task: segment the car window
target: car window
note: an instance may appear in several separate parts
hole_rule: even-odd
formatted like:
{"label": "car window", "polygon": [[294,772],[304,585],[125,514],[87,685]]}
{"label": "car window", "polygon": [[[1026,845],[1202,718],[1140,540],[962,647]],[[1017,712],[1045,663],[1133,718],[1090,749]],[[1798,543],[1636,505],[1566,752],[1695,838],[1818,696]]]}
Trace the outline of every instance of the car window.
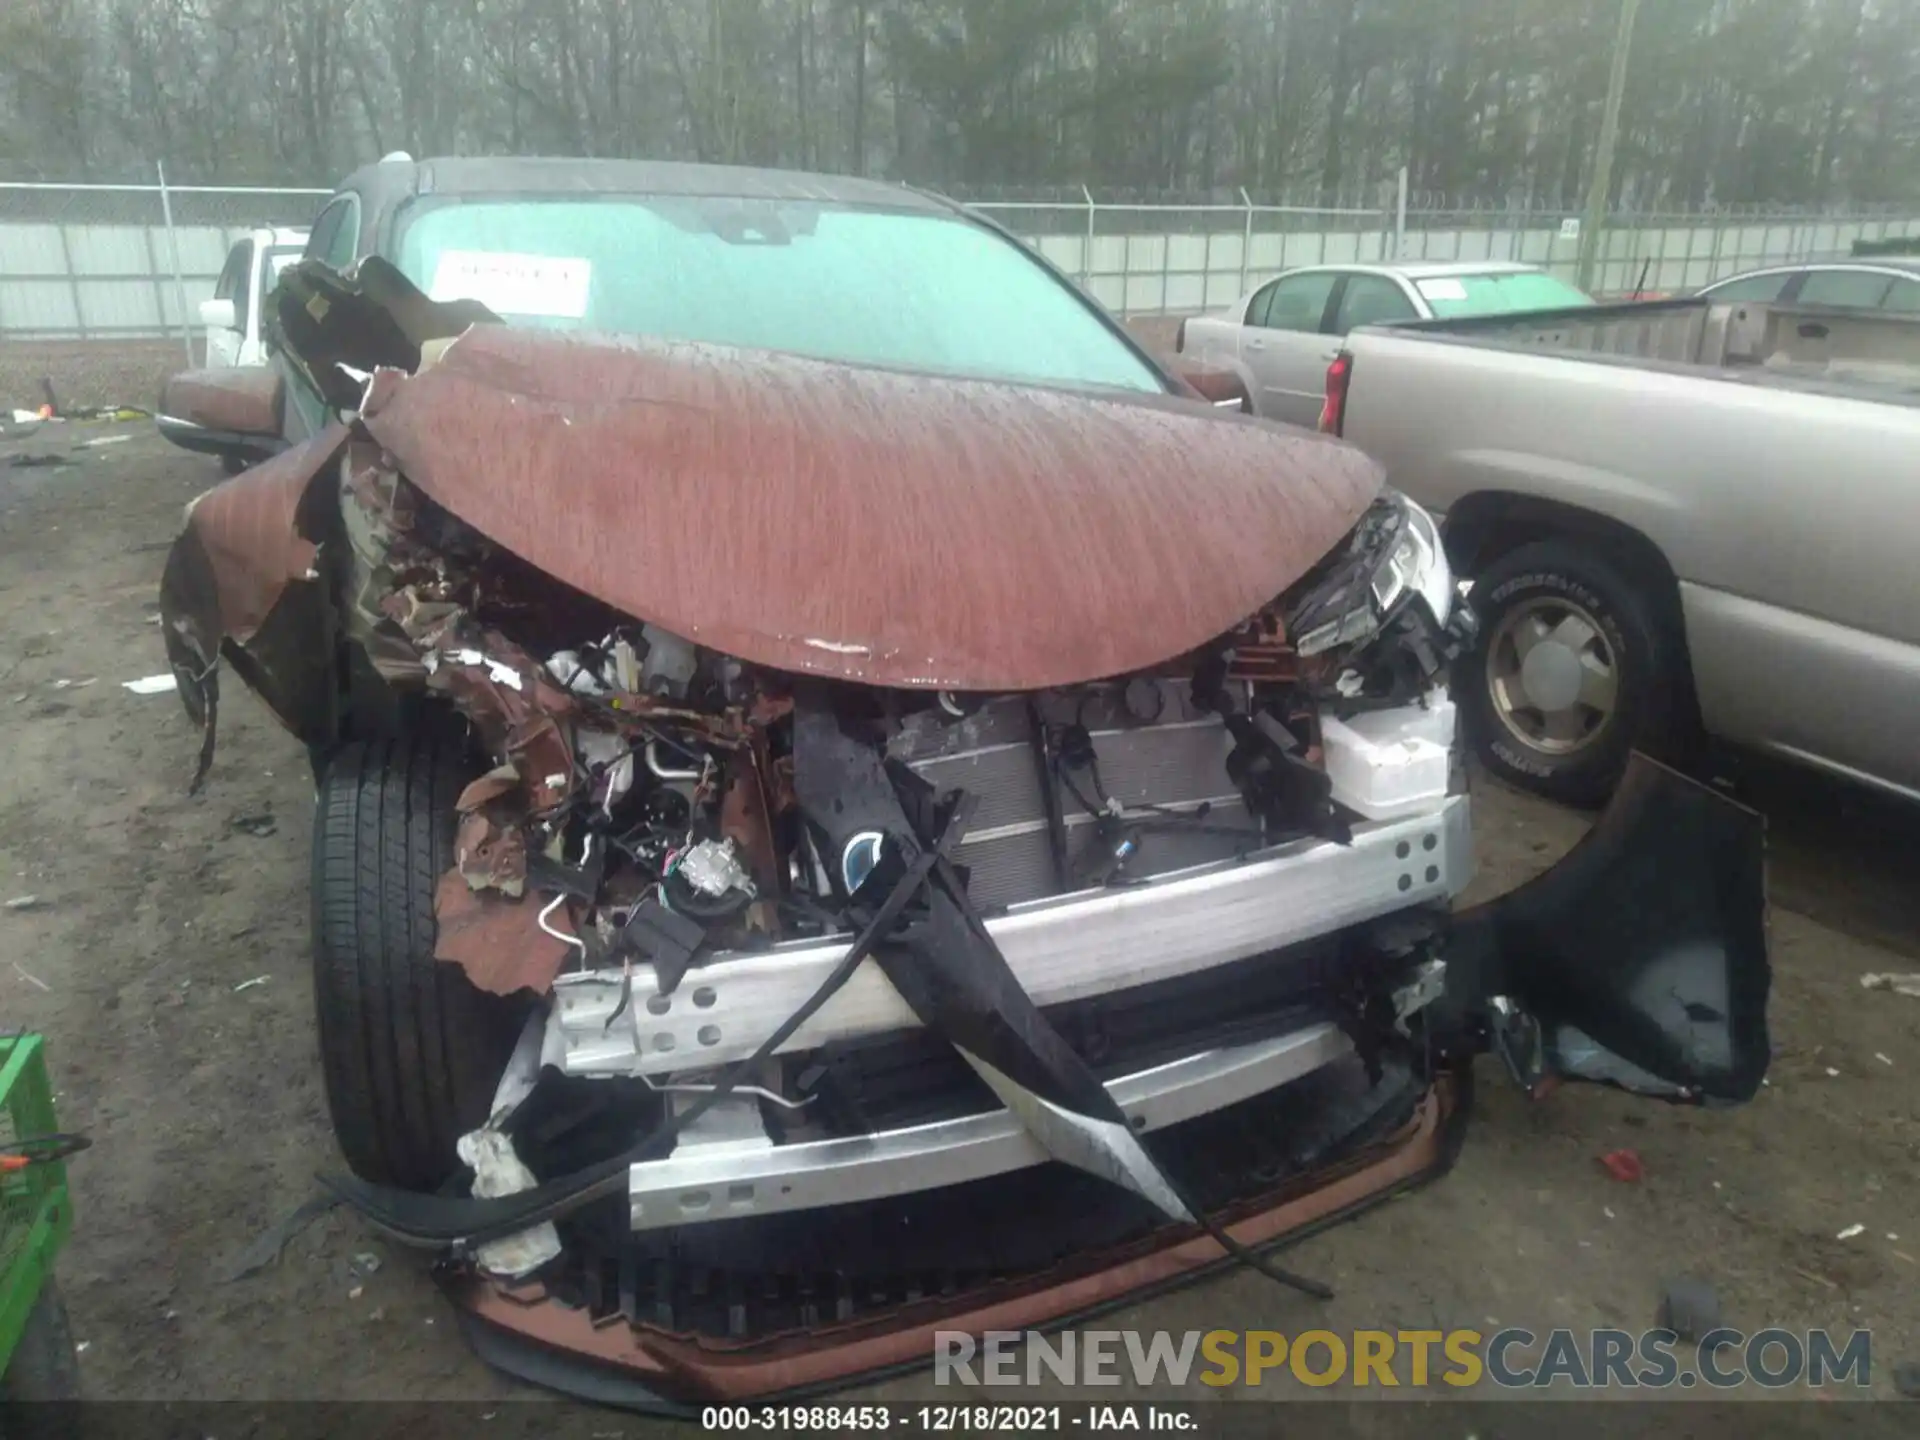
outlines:
{"label": "car window", "polygon": [[1882,305],[1883,309],[1903,313],[1920,313],[1920,279],[1895,279]]}
{"label": "car window", "polygon": [[1417,318],[1416,308],[1397,282],[1382,276],[1363,274],[1349,275],[1335,318],[1334,333],[1344,335],[1357,326]]}
{"label": "car window", "polygon": [[1248,305],[1244,320],[1245,325],[1255,327],[1264,327],[1267,322],[1267,315],[1273,294],[1279,282],[1275,281],[1257,291]]}
{"label": "car window", "polygon": [[302,252],[298,246],[275,246],[266,250],[265,255],[266,268],[263,274],[262,283],[263,293],[272,289],[287,266],[301,257]]}
{"label": "car window", "polygon": [[1591,306],[1592,298],[1572,284],[1541,271],[1519,270],[1488,273],[1429,276],[1414,280],[1415,287],[1437,318],[1456,318]]}
{"label": "car window", "polygon": [[216,284],[214,298],[229,300],[233,307],[235,329],[244,334],[248,328],[250,293],[250,274],[255,246],[250,238],[234,244]]}
{"label": "car window", "polygon": [[404,214],[394,259],[400,270],[436,300],[471,297],[517,324],[555,329],[581,328],[737,346],[919,371],[1164,393],[1166,380],[1098,311],[1019,243],[958,213],[804,200],[641,194],[585,200],[567,196],[414,203]]}
{"label": "car window", "polygon": [[314,223],[304,252],[306,257],[320,260],[340,270],[347,268],[354,260],[358,236],[358,201],[356,196],[348,194],[336,198],[325,207]]}
{"label": "car window", "polygon": [[1784,288],[1797,272],[1789,271],[1778,271],[1740,278],[1708,287],[1705,293],[1715,302],[1736,302],[1769,303],[1778,300]]}
{"label": "car window", "polygon": [[252,257],[253,242],[249,239],[238,242],[232,247],[216,282],[213,299],[234,299],[239,304],[238,296],[243,296],[246,288],[245,281]]}
{"label": "car window", "polygon": [[1266,328],[1315,332],[1320,331],[1333,288],[1339,277],[1338,272],[1318,271],[1283,277],[1274,284],[1267,309],[1260,323]]}
{"label": "car window", "polygon": [[1797,296],[1797,303],[1853,308],[1874,308],[1880,305],[1890,286],[1890,277],[1885,274],[1869,271],[1831,269],[1813,271],[1809,273]]}

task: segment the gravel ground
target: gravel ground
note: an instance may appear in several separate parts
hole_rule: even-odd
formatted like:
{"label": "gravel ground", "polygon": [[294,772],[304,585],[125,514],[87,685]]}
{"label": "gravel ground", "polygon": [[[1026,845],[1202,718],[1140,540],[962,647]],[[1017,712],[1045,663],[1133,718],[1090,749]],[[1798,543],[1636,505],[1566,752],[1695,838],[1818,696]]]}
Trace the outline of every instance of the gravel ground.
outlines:
{"label": "gravel ground", "polygon": [[[0,705],[9,741],[0,770],[0,890],[38,902],[1,913],[0,1002],[8,1024],[46,1032],[64,1121],[96,1142],[73,1167],[78,1221],[60,1270],[93,1394],[124,1399],[477,1398],[524,1394],[471,1358],[418,1264],[337,1212],[294,1241],[279,1266],[233,1284],[220,1278],[231,1257],[312,1193],[311,1174],[333,1158],[318,1075],[305,954],[309,779],[301,751],[235,683],[210,784],[197,799],[184,794],[197,738],[172,696],[137,697],[119,683],[165,668],[153,617],[160,566],[186,500],[218,478],[211,462],[170,451],[142,425],[67,427],[0,444]],[[1530,1105],[1487,1069],[1482,1109],[1457,1171],[1440,1183],[1303,1245],[1289,1262],[1339,1288],[1324,1308],[1235,1273],[1113,1318],[1115,1328],[1646,1326],[1663,1276],[1694,1272],[1717,1282],[1731,1325],[1872,1329],[1880,1395],[1896,1362],[1920,1357],[1920,1001],[1862,990],[1862,972],[1920,969],[1920,896],[1913,883],[1914,816],[1806,778],[1759,774],[1749,783],[1774,822],[1775,1064],[1768,1089],[1737,1113],[1671,1108],[1589,1088]],[[1582,830],[1580,817],[1482,783],[1478,790],[1483,892],[1502,890],[1552,861]],[[1640,1184],[1611,1181],[1595,1157],[1629,1145],[1645,1160]],[[124,435],[54,468],[11,468],[11,458]],[[870,1393],[926,1397],[930,1381],[909,1376]]]}

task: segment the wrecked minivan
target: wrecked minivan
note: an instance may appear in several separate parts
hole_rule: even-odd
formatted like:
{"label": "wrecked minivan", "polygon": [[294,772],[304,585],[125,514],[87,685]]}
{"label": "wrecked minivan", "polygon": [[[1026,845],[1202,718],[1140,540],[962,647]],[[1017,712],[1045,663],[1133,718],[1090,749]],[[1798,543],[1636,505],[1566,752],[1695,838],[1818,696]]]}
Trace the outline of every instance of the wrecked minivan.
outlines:
{"label": "wrecked minivan", "polygon": [[1741,1102],[1765,1073],[1768,973],[1758,817],[1643,759],[1589,835],[1556,869],[1486,907],[1454,912],[1473,865],[1446,666],[1472,632],[1432,520],[1340,441],[1221,411],[1019,243],[941,199],[864,181],[628,162],[462,160],[375,166],[347,183],[359,248],[314,246],[275,292],[275,397],[244,443],[274,457],[195,501],[162,580],[163,633],[209,776],[228,669],[314,757],[313,972],[325,1084],[346,1173],[326,1182],[387,1234],[438,1252],[437,1274],[482,1355],[513,1374],[608,1401],[658,1407],[810,1391],[930,1358],[935,1330],[1041,1328],[1228,1264],[1249,1264],[1309,1297],[1329,1292],[1261,1253],[1442,1171],[1462,1138],[1475,1057],[1490,1050],[1530,1092],[1587,1079],[1678,1102]]}

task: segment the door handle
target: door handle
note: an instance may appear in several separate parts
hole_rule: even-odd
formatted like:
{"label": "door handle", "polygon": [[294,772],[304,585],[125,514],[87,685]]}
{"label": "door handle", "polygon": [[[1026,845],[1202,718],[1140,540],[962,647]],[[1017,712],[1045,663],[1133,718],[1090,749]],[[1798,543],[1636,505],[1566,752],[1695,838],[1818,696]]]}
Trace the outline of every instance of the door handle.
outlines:
{"label": "door handle", "polygon": [[1265,348],[1265,340],[1257,338],[1251,338],[1246,342],[1249,349],[1259,350]]}
{"label": "door handle", "polygon": [[1812,339],[1826,339],[1830,333],[1827,325],[1817,322],[1804,322],[1798,328],[1798,333],[1801,338]]}

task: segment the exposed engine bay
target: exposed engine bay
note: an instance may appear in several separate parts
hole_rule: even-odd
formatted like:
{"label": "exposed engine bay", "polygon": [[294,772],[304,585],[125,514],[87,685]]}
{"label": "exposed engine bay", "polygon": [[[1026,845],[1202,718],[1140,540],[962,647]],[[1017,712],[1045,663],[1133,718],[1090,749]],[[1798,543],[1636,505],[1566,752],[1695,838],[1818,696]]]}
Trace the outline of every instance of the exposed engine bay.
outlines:
{"label": "exposed engine bay", "polygon": [[[805,1280],[741,1257],[793,1254],[796,1232],[887,1301],[836,1300],[834,1324],[914,1303],[960,1213],[1043,1212],[1084,1183],[1109,1200],[1065,1209],[1007,1264],[1049,1274],[1095,1233],[1115,1245],[1208,1243],[1310,1295],[1330,1292],[1259,1257],[1221,1219],[1371,1157],[1384,1187],[1444,1164],[1472,1053],[1494,1047],[1528,1089],[1582,1077],[1680,1101],[1750,1095],[1766,1062],[1758,833],[1732,806],[1652,765],[1569,863],[1491,908],[1449,917],[1473,865],[1445,671],[1473,635],[1432,519],[1330,441],[1227,416],[680,346],[612,345],[524,334],[429,302],[380,261],[350,282],[311,262],[290,270],[282,314],[334,319],[294,340],[344,418],[194,504],[162,585],[168,656],[203,737],[195,786],[214,762],[224,660],[312,750],[325,817],[346,755],[407,736],[459,782],[398,797],[411,855],[446,853],[426,896],[417,866],[392,884],[431,910],[431,950],[399,956],[401,1020],[455,976],[471,1026],[443,1042],[476,1077],[331,1102],[355,1175],[327,1182],[390,1235],[452,1253],[463,1306],[523,1332],[531,1298],[644,1331],[641,1271],[655,1276],[659,1331],[776,1347],[790,1328],[831,1330]],[[687,1256],[766,1292],[763,1320],[674,1278]],[[1167,488],[1184,446],[1206,444],[1221,474],[1202,505]],[[1664,864],[1691,876],[1686,903],[1631,913]],[[1130,581],[1121,561],[1185,547],[1186,569]],[[360,862],[316,838],[317,872]],[[947,536],[992,534],[1000,545],[949,554]],[[799,1384],[782,1359],[747,1389]],[[940,449],[962,415],[983,438]],[[864,485],[877,472],[901,477],[884,503]],[[630,1342],[660,1365],[659,1336]]]}
{"label": "exposed engine bay", "polygon": [[[885,836],[861,832],[834,849],[796,800],[796,694],[804,692],[886,761],[936,793],[967,792],[976,806],[952,857],[979,912],[1082,890],[1121,885],[1310,835],[1345,842],[1369,799],[1335,793],[1319,718],[1408,711],[1419,730],[1437,705],[1447,732],[1451,714],[1436,678],[1466,632],[1426,517],[1396,496],[1384,496],[1352,548],[1243,629],[1158,673],[1010,697],[917,692],[808,681],[743,665],[646,623],[594,625],[538,657],[524,617],[537,613],[550,644],[555,613],[592,611],[584,596],[533,595],[535,576],[498,580],[510,560],[471,536],[440,536],[427,574],[386,561],[393,585],[365,642],[391,680],[410,662],[425,693],[442,695],[474,722],[489,754],[505,758],[461,796],[458,874],[471,898],[453,895],[444,912],[538,896],[536,960],[507,975],[469,964],[474,982],[492,991],[544,990],[562,969],[601,968],[644,956],[675,977],[696,956],[844,929],[843,908],[887,861]],[[1293,616],[1318,620],[1326,646],[1305,657],[1285,639]],[[1427,804],[1445,794],[1447,734],[1426,756]],[[418,516],[431,502],[399,492],[392,503]],[[467,964],[459,930],[442,956]],[[381,570],[369,567],[354,588],[364,595]],[[394,630],[414,653],[402,662]]]}

